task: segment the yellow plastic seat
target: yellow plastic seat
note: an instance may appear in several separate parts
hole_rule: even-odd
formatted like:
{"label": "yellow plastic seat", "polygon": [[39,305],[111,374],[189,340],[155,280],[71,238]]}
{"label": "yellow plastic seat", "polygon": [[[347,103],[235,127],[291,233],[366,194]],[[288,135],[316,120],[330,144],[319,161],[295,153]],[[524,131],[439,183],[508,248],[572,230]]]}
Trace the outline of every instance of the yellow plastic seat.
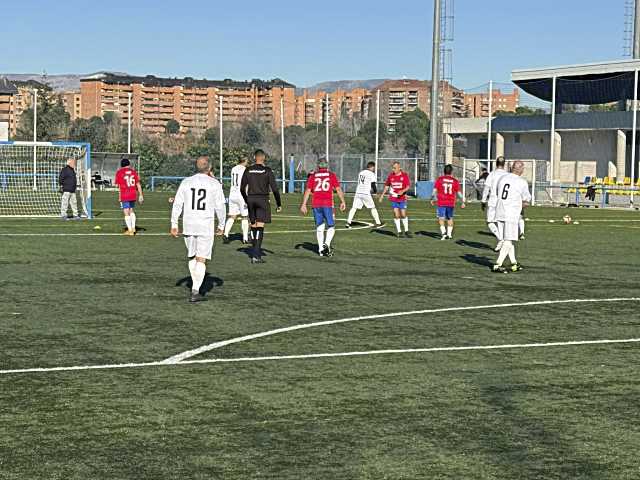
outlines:
{"label": "yellow plastic seat", "polygon": [[625,177],[624,179],[624,183],[622,183],[626,186],[630,186],[631,184],[631,178],[629,177]]}

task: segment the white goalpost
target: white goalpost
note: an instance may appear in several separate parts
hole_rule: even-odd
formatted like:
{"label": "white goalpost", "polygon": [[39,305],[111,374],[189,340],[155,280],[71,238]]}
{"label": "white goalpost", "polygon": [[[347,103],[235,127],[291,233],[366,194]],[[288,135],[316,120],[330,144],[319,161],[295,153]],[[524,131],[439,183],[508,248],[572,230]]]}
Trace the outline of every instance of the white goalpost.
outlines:
{"label": "white goalpost", "polygon": [[0,217],[60,217],[61,194],[58,179],[60,172],[70,158],[76,160],[77,188],[76,194],[80,209],[88,219],[92,217],[91,185],[92,181],[90,145],[83,143],[57,142],[27,142],[14,141],[10,142],[0,142]]}

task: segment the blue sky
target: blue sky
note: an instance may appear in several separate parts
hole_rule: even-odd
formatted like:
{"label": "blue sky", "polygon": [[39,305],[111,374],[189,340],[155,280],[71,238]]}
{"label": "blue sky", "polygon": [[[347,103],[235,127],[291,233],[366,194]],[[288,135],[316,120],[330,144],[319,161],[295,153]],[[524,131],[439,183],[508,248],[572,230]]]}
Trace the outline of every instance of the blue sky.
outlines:
{"label": "blue sky", "polygon": [[[329,80],[397,77],[430,78],[432,0],[381,1],[343,0],[306,1],[302,0],[247,1],[193,0],[180,2],[161,0],[110,0],[93,2],[86,0],[22,0],[18,2],[5,2],[2,8],[0,73],[87,73],[99,70],[125,71],[134,74],[244,79],[281,77],[302,87]],[[454,85],[467,89],[490,80],[509,81],[511,69],[518,68],[617,59],[622,57],[624,11],[624,0],[539,0],[532,2],[517,0],[455,0],[456,13],[453,64]]]}

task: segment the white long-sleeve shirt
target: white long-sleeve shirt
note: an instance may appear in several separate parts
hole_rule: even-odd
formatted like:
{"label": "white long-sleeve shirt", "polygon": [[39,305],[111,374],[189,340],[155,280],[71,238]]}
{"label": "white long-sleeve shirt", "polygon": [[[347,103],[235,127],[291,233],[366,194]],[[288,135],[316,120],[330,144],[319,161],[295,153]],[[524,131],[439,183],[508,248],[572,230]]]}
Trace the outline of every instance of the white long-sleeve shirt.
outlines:
{"label": "white long-sleeve shirt", "polygon": [[183,180],[180,185],[173,204],[171,219],[171,228],[178,228],[179,219],[182,214],[183,236],[212,236],[215,231],[215,218],[217,217],[218,225],[224,225],[226,218],[226,208],[224,192],[220,183],[208,175],[199,173]]}
{"label": "white long-sleeve shirt", "polygon": [[498,184],[501,178],[508,173],[503,169],[495,169],[489,174],[485,180],[483,192],[482,197],[482,202],[487,203],[489,207],[496,207],[498,200],[497,193],[496,193]]}

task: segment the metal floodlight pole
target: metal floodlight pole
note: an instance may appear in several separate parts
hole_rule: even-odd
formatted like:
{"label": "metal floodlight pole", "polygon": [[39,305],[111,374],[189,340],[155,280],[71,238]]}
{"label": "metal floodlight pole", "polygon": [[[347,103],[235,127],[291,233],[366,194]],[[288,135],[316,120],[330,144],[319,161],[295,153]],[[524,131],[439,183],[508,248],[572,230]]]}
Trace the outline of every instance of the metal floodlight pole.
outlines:
{"label": "metal floodlight pole", "polygon": [[329,162],[329,153],[330,155],[329,146],[329,139],[330,141],[329,132],[329,128],[330,124],[329,119],[329,95],[327,92],[326,96],[325,113],[326,135],[326,161]]}
{"label": "metal floodlight pole", "polygon": [[552,99],[551,118],[550,159],[550,163],[551,175],[550,180],[552,184],[555,179],[555,165],[556,161],[555,156],[555,138],[556,104],[556,100],[557,78],[558,77],[554,76],[552,82]]}
{"label": "metal floodlight pole", "polygon": [[489,173],[492,169],[491,166],[492,154],[492,126],[493,104],[493,82],[492,79],[489,83],[488,113],[488,125],[487,132],[488,130],[487,147],[487,166]]}
{"label": "metal floodlight pole", "polygon": [[639,71],[635,69],[634,80],[633,114],[632,139],[631,168],[631,183],[632,187],[630,199],[631,207],[634,203],[634,193],[633,188],[635,188],[635,183],[636,150],[637,128],[637,111],[638,93]]}
{"label": "metal floodlight pole", "polygon": [[376,114],[376,136],[375,143],[376,141],[375,148],[375,174],[377,180],[378,168],[379,157],[380,135],[380,103],[381,93],[379,89],[377,91]]}
{"label": "metal floodlight pole", "polygon": [[285,137],[284,130],[285,126],[284,117],[284,97],[281,97],[280,108],[280,117],[281,123],[280,121],[281,135],[281,150],[282,182],[282,190],[283,194],[286,190],[285,167]]}
{"label": "metal floodlight pole", "polygon": [[431,96],[430,121],[429,160],[430,180],[434,181],[437,175],[437,148],[438,138],[439,108],[440,66],[441,26],[441,0],[434,0],[433,38],[432,55],[432,73]]}
{"label": "metal floodlight pole", "polygon": [[222,184],[223,170],[223,97],[219,95],[219,157],[220,155],[219,164],[219,169],[220,181]]}
{"label": "metal floodlight pole", "polygon": [[33,140],[34,144],[33,149],[33,190],[36,191],[37,189],[37,144],[37,109],[38,89],[34,87],[33,94]]}
{"label": "metal floodlight pole", "polygon": [[130,91],[128,94],[128,126],[127,139],[128,137],[127,144],[127,153],[131,155],[132,123],[132,94]]}

